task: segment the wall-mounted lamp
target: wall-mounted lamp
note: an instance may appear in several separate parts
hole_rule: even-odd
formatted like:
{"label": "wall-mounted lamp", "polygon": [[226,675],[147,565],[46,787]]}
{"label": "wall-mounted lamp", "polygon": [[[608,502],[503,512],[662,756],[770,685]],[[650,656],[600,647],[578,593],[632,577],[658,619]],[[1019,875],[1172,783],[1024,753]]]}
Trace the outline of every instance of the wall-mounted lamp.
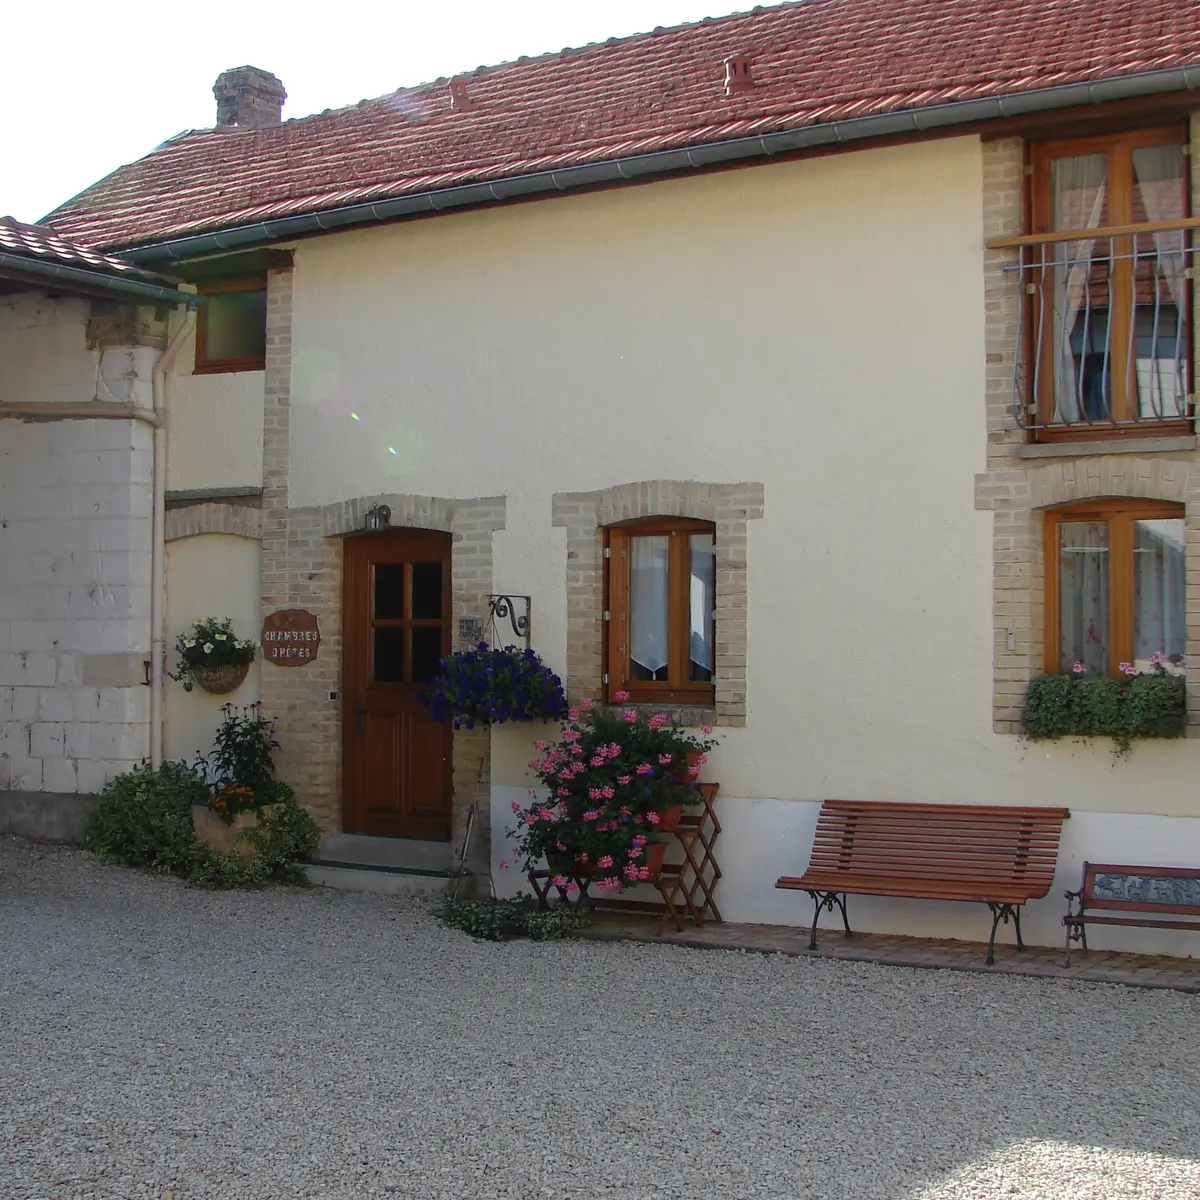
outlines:
{"label": "wall-mounted lamp", "polygon": [[391,510],[389,506],[382,504],[369,508],[365,513],[364,526],[367,531],[375,532],[385,529],[389,526],[391,517]]}

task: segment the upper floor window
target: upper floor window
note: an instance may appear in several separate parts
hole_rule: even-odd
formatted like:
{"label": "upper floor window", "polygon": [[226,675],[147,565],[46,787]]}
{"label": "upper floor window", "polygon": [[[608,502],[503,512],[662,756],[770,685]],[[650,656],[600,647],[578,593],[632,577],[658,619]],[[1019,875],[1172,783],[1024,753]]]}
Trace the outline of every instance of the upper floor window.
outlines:
{"label": "upper floor window", "polygon": [[1041,440],[1191,433],[1192,348],[1188,270],[1192,254],[1184,132],[1180,126],[1033,144],[1031,190],[1032,233],[1021,248],[1026,422]]}
{"label": "upper floor window", "polygon": [[607,614],[606,697],[611,699],[617,691],[627,692],[633,702],[713,705],[715,668],[715,527],[712,523],[682,518],[660,518],[607,529],[606,610]]}
{"label": "upper floor window", "polygon": [[265,365],[267,282],[263,275],[202,282],[198,288],[205,299],[198,309],[195,372],[210,373],[262,370]]}
{"label": "upper floor window", "polygon": [[1046,670],[1069,674],[1079,663],[1088,676],[1121,675],[1126,666],[1145,671],[1160,660],[1171,673],[1183,673],[1186,647],[1185,526],[1183,505],[1144,500],[1099,500],[1047,512],[1045,546],[1046,578]]}

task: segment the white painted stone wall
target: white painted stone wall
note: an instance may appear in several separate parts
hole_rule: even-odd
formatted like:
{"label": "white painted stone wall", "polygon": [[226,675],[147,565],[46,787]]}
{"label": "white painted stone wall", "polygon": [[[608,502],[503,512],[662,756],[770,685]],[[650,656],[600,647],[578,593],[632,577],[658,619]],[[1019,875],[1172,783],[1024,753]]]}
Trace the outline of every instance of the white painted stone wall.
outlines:
{"label": "white painted stone wall", "polygon": [[[565,531],[551,527],[551,495],[657,478],[764,484],[765,517],[748,524],[748,724],[725,732],[709,771],[722,785],[728,915],[743,920],[806,920],[804,899],[774,893],[774,876],[804,868],[816,805],[825,797],[1068,805],[1073,812],[1061,876],[1071,882],[1079,860],[1122,848],[1155,861],[1200,861],[1199,745],[1194,741],[1144,745],[1117,764],[1106,745],[1033,747],[992,731],[992,515],[974,510],[973,479],[985,460],[982,174],[979,141],[963,138],[736,170],[305,240],[296,247],[291,506],[314,505],[379,493],[506,496],[507,527],[494,537],[496,588],[533,595],[534,646],[557,669],[566,661]],[[919,918],[910,904],[857,904],[862,927],[977,937],[980,917],[967,906],[933,905]],[[494,830],[502,831],[511,796],[524,797],[530,731],[504,729],[493,734]],[[1035,920],[1039,940],[1058,941],[1051,916]]]}
{"label": "white painted stone wall", "polygon": [[[149,690],[142,682],[149,651],[152,437],[149,425],[129,420],[63,420],[31,423],[0,419],[0,792],[91,793],[148,753]],[[143,348],[89,349],[85,338],[89,303],[23,295],[0,302],[0,399],[12,402],[130,401],[152,407],[151,373],[159,352]]]}

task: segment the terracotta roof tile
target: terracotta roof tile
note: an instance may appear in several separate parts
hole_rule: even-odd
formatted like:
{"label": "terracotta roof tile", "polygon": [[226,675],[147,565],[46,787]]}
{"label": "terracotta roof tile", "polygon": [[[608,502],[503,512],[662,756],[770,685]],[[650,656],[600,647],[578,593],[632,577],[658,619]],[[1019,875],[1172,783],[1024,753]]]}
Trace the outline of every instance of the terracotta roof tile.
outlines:
{"label": "terracotta roof tile", "polygon": [[35,225],[23,223],[10,216],[0,217],[0,253],[108,274],[123,278],[159,284],[174,284],[173,280],[142,268],[136,267],[118,258],[65,238],[46,224]]}
{"label": "terracotta roof tile", "polygon": [[[775,7],[485,68],[466,74],[470,107],[453,112],[447,79],[265,129],[215,129],[182,133],[142,159],[119,169],[46,218],[75,239],[94,245],[126,246],[283,215],[532,172],[867,115],[877,115],[1200,63],[1200,2],[1187,0],[803,0]],[[755,88],[725,96],[723,61],[742,52],[752,59]]]}

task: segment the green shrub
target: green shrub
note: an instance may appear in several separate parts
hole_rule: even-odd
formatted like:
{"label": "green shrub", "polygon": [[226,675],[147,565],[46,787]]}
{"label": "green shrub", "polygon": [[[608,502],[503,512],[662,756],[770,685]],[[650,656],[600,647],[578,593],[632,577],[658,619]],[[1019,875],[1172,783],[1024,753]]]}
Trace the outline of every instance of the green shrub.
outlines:
{"label": "green shrub", "polygon": [[512,899],[465,899],[448,902],[442,912],[442,920],[447,925],[483,940],[499,941],[525,936],[535,940],[552,940],[571,936],[586,924],[590,915],[588,910],[577,905],[561,904],[547,910],[538,911],[528,897],[519,897]]}
{"label": "green shrub", "polygon": [[83,840],[85,847],[106,860],[156,873],[188,874],[197,846],[190,807],[207,803],[209,791],[201,771],[182,762],[166,762],[156,772],[145,763],[113,779],[104,788]]}
{"label": "green shrub", "polygon": [[1022,717],[1022,731],[1032,740],[1054,739],[1069,736],[1089,737],[1105,736],[1114,738],[1117,754],[1128,754],[1135,739],[1183,737],[1186,731],[1186,682],[1179,676],[1154,672],[1117,678],[1082,678],[1073,674],[1048,674],[1030,681]]}
{"label": "green shrub", "polygon": [[216,889],[257,888],[276,883],[303,883],[302,861],[313,857],[320,839],[320,830],[308,812],[297,803],[291,789],[276,781],[272,782],[274,807],[260,815],[258,826],[242,835],[254,846],[251,854],[221,853],[195,838],[191,807],[207,803],[210,789],[200,769],[181,762],[166,762],[156,772],[145,763],[108,782],[84,836],[84,846],[104,859],[156,873],[178,875],[198,886]]}

